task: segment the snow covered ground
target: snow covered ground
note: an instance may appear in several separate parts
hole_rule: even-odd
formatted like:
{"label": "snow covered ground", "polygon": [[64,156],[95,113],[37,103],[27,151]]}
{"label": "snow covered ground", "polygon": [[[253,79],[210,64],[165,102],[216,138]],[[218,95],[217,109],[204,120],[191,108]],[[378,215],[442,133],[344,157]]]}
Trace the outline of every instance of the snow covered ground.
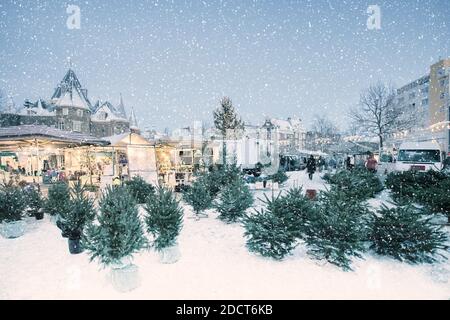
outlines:
{"label": "snow covered ground", "polygon": [[[298,246],[293,255],[280,262],[275,261],[249,253],[245,246],[242,227],[238,225],[227,225],[217,219],[215,212],[209,212],[209,218],[198,221],[189,218],[193,213],[186,207],[184,225],[179,241],[182,258],[174,265],[163,265],[154,251],[143,252],[135,256],[134,263],[140,267],[141,287],[129,293],[117,293],[108,280],[108,270],[102,270],[96,262],[90,263],[87,254],[73,255],[68,254],[67,240],[62,238],[58,229],[47,218],[42,221],[29,220],[27,233],[21,238],[9,240],[0,237],[0,299],[450,299],[450,262],[432,265],[411,265],[371,254],[365,254],[365,260],[354,260],[354,272],[345,272],[334,266],[308,257],[303,246]],[[294,172],[286,185],[302,185],[306,188],[324,188],[324,182],[316,175],[313,181],[308,181],[305,172]],[[258,191],[257,197],[263,193]]]}

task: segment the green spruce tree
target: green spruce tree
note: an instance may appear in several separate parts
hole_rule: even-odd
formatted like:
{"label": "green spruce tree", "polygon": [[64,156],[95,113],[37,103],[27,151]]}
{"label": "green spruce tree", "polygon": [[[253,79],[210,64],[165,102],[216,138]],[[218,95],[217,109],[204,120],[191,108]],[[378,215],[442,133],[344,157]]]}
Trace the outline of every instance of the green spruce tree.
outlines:
{"label": "green spruce tree", "polygon": [[271,201],[265,194],[265,200],[262,200],[271,210],[275,214],[284,221],[289,231],[299,239],[304,239],[308,232],[307,230],[308,222],[314,213],[314,207],[312,201],[307,198],[303,193],[302,188],[290,188],[285,195],[281,196],[280,192],[277,197],[272,197]]}
{"label": "green spruce tree", "polygon": [[361,253],[366,250],[365,241],[368,240],[370,229],[370,222],[367,204],[349,195],[343,190],[337,188],[330,191],[322,192],[314,211],[309,217],[305,224],[306,233],[305,240],[308,247],[308,251],[310,255],[318,259],[324,259],[331,263],[340,267],[345,270],[351,270],[351,257],[355,256],[361,258]]}
{"label": "green spruce tree", "polygon": [[372,247],[378,254],[390,256],[401,261],[406,261],[414,263],[432,263],[436,261],[436,257],[442,252],[448,251],[449,248],[447,244],[448,237],[441,227],[438,227],[430,222],[430,218],[424,219],[422,216],[423,212],[418,211],[415,207],[409,205],[402,207],[390,208],[383,206],[374,217],[373,228],[371,234]]}
{"label": "green spruce tree", "polygon": [[26,207],[26,200],[24,197],[23,192],[20,187],[13,185],[12,181],[8,183],[4,183],[0,185],[0,223],[5,222],[7,223],[21,220],[24,215],[24,211]]}
{"label": "green spruce tree", "polygon": [[147,197],[153,194],[154,194],[155,190],[154,186],[148,183],[140,176],[135,176],[130,180],[126,181],[125,184],[129,191],[133,196],[138,204],[142,204],[146,203]]}
{"label": "green spruce tree", "polygon": [[293,232],[292,228],[289,224],[288,220],[284,219],[282,207],[275,203],[280,199],[274,197],[271,199],[266,198],[266,209],[256,210],[255,214],[243,216],[243,224],[245,229],[244,236],[246,239],[246,244],[249,251],[257,253],[265,257],[269,257],[277,260],[281,260],[286,256],[291,253],[297,243],[297,237],[295,232]]}
{"label": "green spruce tree", "polygon": [[241,178],[237,178],[223,189],[219,195],[218,201],[215,202],[214,205],[219,214],[219,218],[224,221],[228,223],[232,223],[236,222],[241,219],[244,215],[247,209],[251,207],[253,203],[253,197],[248,187]]}
{"label": "green spruce tree", "polygon": [[237,114],[232,103],[232,100],[228,97],[224,97],[221,101],[221,106],[213,112],[214,120],[214,124],[216,128],[221,134],[223,139],[222,150],[222,160],[225,167],[227,166],[227,153],[226,140],[234,137],[229,137],[230,133],[234,135],[238,133],[244,129],[244,124]]}
{"label": "green spruce tree", "polygon": [[288,179],[288,177],[286,173],[283,169],[279,169],[276,173],[270,176],[269,179],[271,179],[274,183],[278,183],[281,184],[287,181]]}
{"label": "green spruce tree", "polygon": [[43,209],[44,201],[44,200],[40,191],[36,187],[32,186],[27,186],[29,187],[24,188],[24,194],[28,209],[28,214],[33,217],[34,217],[38,220],[39,220],[43,219],[44,215]]}
{"label": "green spruce tree", "polygon": [[71,189],[70,200],[69,199],[68,210],[61,211],[60,216],[59,225],[65,236],[72,240],[77,240],[81,239],[85,225],[91,222],[95,217],[95,212],[93,200],[86,195],[85,187],[78,181]]}
{"label": "green spruce tree", "polygon": [[147,213],[145,220],[148,233],[152,234],[154,238],[153,246],[158,251],[176,244],[176,241],[182,227],[183,211],[173,192],[170,190],[163,188],[158,188],[155,195],[147,197],[147,201],[144,207]]}
{"label": "green spruce tree", "polygon": [[139,218],[137,206],[133,197],[124,186],[118,187],[108,187],[101,197],[99,204],[100,208],[96,223],[91,222],[86,229],[84,233],[83,244],[91,255],[91,260],[98,259],[101,264],[106,266],[111,264],[120,263],[121,259],[129,257],[146,246],[147,242],[144,236],[143,227]]}
{"label": "green spruce tree", "polygon": [[198,179],[193,182],[191,186],[183,193],[183,198],[185,202],[192,206],[198,220],[202,215],[203,217],[207,216],[202,212],[212,207],[213,199],[207,184],[205,183],[204,179]]}
{"label": "green spruce tree", "polygon": [[70,189],[67,183],[61,182],[53,184],[49,187],[48,192],[48,196],[46,200],[44,200],[44,211],[50,215],[53,216],[66,213],[69,207],[70,203]]}

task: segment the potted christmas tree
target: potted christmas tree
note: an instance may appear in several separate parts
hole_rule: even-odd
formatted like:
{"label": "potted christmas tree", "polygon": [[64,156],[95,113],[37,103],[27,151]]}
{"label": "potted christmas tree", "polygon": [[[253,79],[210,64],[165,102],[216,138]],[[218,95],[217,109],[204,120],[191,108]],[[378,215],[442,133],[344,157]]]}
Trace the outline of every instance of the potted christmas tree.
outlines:
{"label": "potted christmas tree", "polygon": [[131,180],[125,181],[125,184],[128,190],[132,195],[138,204],[142,204],[146,203],[147,197],[155,193],[155,188],[150,184],[145,181],[142,177],[138,176],[134,176]]}
{"label": "potted christmas tree", "polygon": [[213,204],[219,213],[219,218],[223,221],[230,223],[236,222],[244,215],[246,210],[252,206],[253,202],[253,197],[248,187],[241,178],[237,178],[226,186],[219,195],[219,199]]}
{"label": "potted christmas tree", "polygon": [[198,178],[183,194],[183,198],[185,202],[192,206],[197,220],[201,217],[208,217],[203,211],[210,208],[212,206],[213,198],[207,185],[204,179]]}
{"label": "potted christmas tree", "polygon": [[[60,214],[64,214],[68,210],[70,202],[70,192],[68,184],[63,182],[60,182],[53,184],[49,187],[47,199],[44,202],[44,211],[50,215],[52,222],[57,223],[58,218]],[[60,227],[60,225],[57,226]]]}
{"label": "potted christmas tree", "polygon": [[86,192],[83,185],[78,181],[71,190],[71,196],[68,208],[68,210],[64,210],[60,212],[60,216],[59,225],[68,239],[69,250],[71,254],[77,254],[82,252],[83,250],[81,243],[81,238],[85,225],[89,222],[93,220],[95,216],[95,212],[92,199],[86,195]]}
{"label": "potted christmas tree", "polygon": [[175,194],[170,190],[159,188],[155,195],[147,197],[147,201],[144,207],[147,213],[145,220],[147,226],[147,230],[154,238],[153,246],[160,253],[161,263],[175,263],[180,257],[177,241],[176,241],[182,226],[183,211],[175,197]]}
{"label": "potted christmas tree", "polygon": [[11,182],[0,185],[0,233],[6,238],[17,238],[23,235],[25,230],[25,224],[22,219],[26,205],[22,190]]}
{"label": "potted christmas tree", "polygon": [[372,242],[371,247],[377,254],[389,256],[402,261],[406,261],[412,263],[433,263],[437,261],[446,259],[444,253],[449,251],[448,237],[443,226],[439,226],[430,221],[433,219],[429,217],[429,212],[425,209],[419,210],[413,206],[409,205],[402,207],[389,208],[383,205],[373,217],[373,225],[370,238]]}
{"label": "potted christmas tree", "polygon": [[41,192],[35,186],[31,185],[30,185],[28,186],[27,186],[23,189],[26,202],[28,208],[27,209],[29,216],[35,217],[36,220],[41,220],[44,218],[43,203],[44,202],[42,196]]}
{"label": "potted christmas tree", "polygon": [[100,198],[100,211],[96,221],[89,224],[84,233],[83,245],[91,255],[91,261],[97,259],[103,266],[111,268],[111,280],[113,285],[118,291],[123,292],[129,291],[139,286],[138,268],[131,263],[132,255],[141,249],[146,246],[146,241],[141,223],[139,219],[137,206],[133,197],[124,186],[120,186],[114,187],[108,186]]}

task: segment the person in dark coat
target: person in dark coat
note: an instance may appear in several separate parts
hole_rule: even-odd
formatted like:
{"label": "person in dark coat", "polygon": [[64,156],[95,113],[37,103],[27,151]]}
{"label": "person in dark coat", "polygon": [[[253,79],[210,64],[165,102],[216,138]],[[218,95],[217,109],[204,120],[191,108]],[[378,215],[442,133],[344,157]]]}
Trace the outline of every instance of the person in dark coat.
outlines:
{"label": "person in dark coat", "polygon": [[310,156],[307,161],[306,167],[308,174],[310,180],[312,180],[314,174],[316,170],[316,161],[313,156],[314,155],[310,155]]}

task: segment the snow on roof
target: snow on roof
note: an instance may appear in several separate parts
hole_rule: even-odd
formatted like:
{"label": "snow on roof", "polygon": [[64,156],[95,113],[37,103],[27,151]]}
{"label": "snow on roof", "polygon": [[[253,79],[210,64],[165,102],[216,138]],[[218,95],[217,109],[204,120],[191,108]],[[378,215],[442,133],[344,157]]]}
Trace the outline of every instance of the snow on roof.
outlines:
{"label": "snow on roof", "polygon": [[441,150],[440,146],[437,142],[431,141],[426,141],[422,142],[405,142],[400,145],[399,150]]}
{"label": "snow on roof", "polygon": [[115,111],[113,106],[110,102],[106,101],[97,108],[95,112],[92,116],[91,119],[92,121],[101,122],[106,122],[114,120],[117,121],[123,121],[128,122],[128,120],[116,112]]}
{"label": "snow on roof", "polygon": [[73,89],[75,90],[67,91],[57,100],[55,104],[58,106],[65,107],[73,107],[80,108],[88,110],[92,110],[91,109],[89,104],[79,91],[78,89]]}
{"label": "snow on roof", "polygon": [[57,87],[51,99],[57,106],[74,107],[81,108],[91,110],[91,104],[87,96],[87,90],[83,89],[77,77],[72,69],[69,69],[65,76]]}
{"label": "snow on roof", "polygon": [[292,128],[292,127],[288,120],[276,119],[272,118],[274,119],[270,119],[271,123],[276,126],[281,130],[291,130]]}
{"label": "snow on roof", "polygon": [[53,108],[47,104],[41,99],[38,99],[36,103],[32,104],[28,104],[28,105],[23,107],[18,113],[18,114],[31,116],[55,116],[55,114]]}
{"label": "snow on roof", "polygon": [[107,137],[103,137],[102,139],[103,139],[110,142],[111,145],[115,145],[116,144],[125,138],[130,134],[130,132],[126,132],[126,133],[119,134]]}
{"label": "snow on roof", "polygon": [[139,129],[138,123],[136,117],[134,110],[134,108],[131,108],[131,113],[129,119],[130,124],[130,128],[135,129]]}
{"label": "snow on roof", "polygon": [[135,145],[152,145],[149,141],[139,134],[131,132],[127,132],[120,134],[101,138],[109,142],[113,146],[132,144]]}
{"label": "snow on roof", "polygon": [[22,126],[0,127],[0,141],[15,140],[21,140],[25,138],[31,139],[41,137],[50,140],[70,143],[74,143],[82,145],[109,145],[108,141],[77,132],[66,131],[42,125],[20,125]]}
{"label": "snow on roof", "polygon": [[302,129],[302,123],[300,119],[295,117],[293,118],[289,118],[286,120],[273,118],[269,120],[272,124],[282,131],[293,131],[297,129]]}

